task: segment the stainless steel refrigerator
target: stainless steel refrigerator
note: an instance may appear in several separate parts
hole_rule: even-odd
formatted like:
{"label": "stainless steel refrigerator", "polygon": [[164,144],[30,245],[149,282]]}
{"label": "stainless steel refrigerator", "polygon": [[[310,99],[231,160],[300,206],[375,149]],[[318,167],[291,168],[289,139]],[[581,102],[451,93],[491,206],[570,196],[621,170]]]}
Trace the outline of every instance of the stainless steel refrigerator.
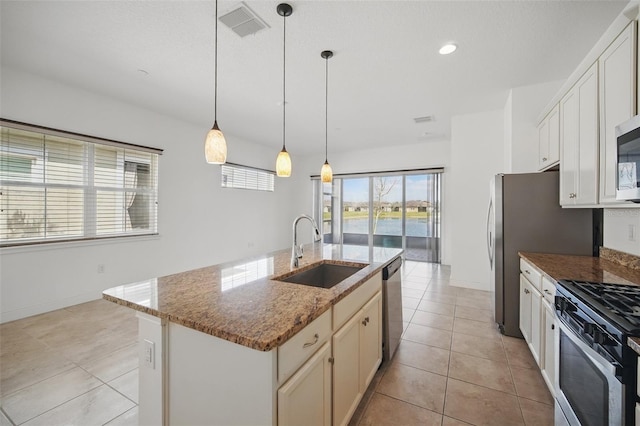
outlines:
{"label": "stainless steel refrigerator", "polygon": [[600,224],[601,210],[577,208],[561,208],[559,204],[559,173],[555,171],[540,173],[518,174],[498,174],[491,181],[491,195],[487,223],[487,241],[489,260],[491,264],[491,279],[493,283],[495,320],[504,335],[522,337],[519,327],[519,251],[583,255],[593,255],[597,250],[601,236]]}

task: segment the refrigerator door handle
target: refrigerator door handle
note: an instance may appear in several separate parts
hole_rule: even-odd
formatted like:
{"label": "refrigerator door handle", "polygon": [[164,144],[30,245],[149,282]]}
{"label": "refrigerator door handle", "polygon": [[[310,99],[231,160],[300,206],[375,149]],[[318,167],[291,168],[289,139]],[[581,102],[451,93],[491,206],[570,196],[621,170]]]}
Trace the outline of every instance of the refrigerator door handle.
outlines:
{"label": "refrigerator door handle", "polygon": [[492,232],[491,219],[492,214],[493,210],[493,200],[491,199],[489,203],[487,217],[487,244],[488,256],[490,264],[493,265],[494,249],[494,244]]}

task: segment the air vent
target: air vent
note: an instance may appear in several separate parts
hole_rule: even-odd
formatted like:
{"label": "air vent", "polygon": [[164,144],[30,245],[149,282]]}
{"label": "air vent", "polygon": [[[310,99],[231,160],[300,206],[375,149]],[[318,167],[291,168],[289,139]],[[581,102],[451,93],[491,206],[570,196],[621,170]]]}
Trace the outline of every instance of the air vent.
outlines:
{"label": "air vent", "polygon": [[415,123],[423,123],[435,121],[435,117],[433,116],[423,116],[425,117],[420,117],[414,118]]}
{"label": "air vent", "polygon": [[270,27],[259,17],[244,3],[240,3],[240,5],[229,12],[219,17],[220,21],[241,37],[254,34],[261,30]]}

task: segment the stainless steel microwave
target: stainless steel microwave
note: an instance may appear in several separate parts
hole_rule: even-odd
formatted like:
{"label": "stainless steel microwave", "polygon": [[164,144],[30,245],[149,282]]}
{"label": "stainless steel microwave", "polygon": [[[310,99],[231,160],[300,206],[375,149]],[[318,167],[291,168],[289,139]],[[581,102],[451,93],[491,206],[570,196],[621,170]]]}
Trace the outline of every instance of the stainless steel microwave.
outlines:
{"label": "stainless steel microwave", "polygon": [[617,173],[616,184],[617,192],[616,199],[636,202],[640,204],[640,115],[637,115],[616,127],[617,151]]}

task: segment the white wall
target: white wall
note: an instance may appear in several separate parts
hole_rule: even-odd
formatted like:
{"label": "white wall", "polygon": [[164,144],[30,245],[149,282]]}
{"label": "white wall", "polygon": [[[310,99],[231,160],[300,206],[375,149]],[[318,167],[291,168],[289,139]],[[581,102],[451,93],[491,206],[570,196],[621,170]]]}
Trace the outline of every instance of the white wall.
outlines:
{"label": "white wall", "polygon": [[[94,243],[54,244],[33,248],[3,249],[0,253],[0,321],[4,322],[101,297],[101,291],[117,285],[218,263],[290,246],[290,227],[294,212],[288,196],[298,188],[293,180],[277,179],[275,193],[220,189],[220,167],[205,163],[202,143],[211,123],[199,126],[124,104],[103,96],[69,87],[53,81],[2,67],[0,85],[2,100],[0,115],[4,118],[164,149],[159,164],[159,238],[135,238]],[[273,170],[277,152],[249,142],[239,140],[228,134],[229,161]],[[99,264],[104,265],[104,273],[97,273]]]}
{"label": "white wall", "polygon": [[489,198],[489,182],[494,175],[504,170],[504,110],[499,110],[452,117],[451,164],[451,182],[449,187],[450,225],[452,254],[451,261],[451,285],[486,290],[490,290],[490,266],[487,258],[486,235],[486,223]]}
{"label": "white wall", "polygon": [[603,246],[609,248],[635,255],[640,257],[640,235],[637,233],[640,232],[640,208],[611,208],[609,209],[604,209],[603,238]]}
{"label": "white wall", "polygon": [[537,126],[540,113],[563,84],[565,80],[560,80],[541,84],[519,87],[511,89],[505,109],[505,118],[511,122],[505,124],[506,133],[505,142],[505,173],[525,173],[538,171],[538,135]]}
{"label": "white wall", "polygon": [[[441,263],[450,264],[451,245],[449,227],[450,227],[449,184],[451,178],[450,163],[450,142],[445,140],[433,141],[424,141],[420,143],[404,144],[394,144],[388,147],[337,153],[331,154],[331,143],[339,144],[339,140],[329,142],[329,154],[328,159],[335,174],[346,173],[384,171],[438,167],[444,167],[443,182],[442,218]],[[300,188],[299,194],[307,191],[303,199],[296,199],[296,203],[300,212],[312,213],[311,183],[309,176],[314,175],[319,175],[321,167],[324,162],[324,155],[319,155],[315,157],[306,157],[298,164],[293,164],[297,171],[296,179]]]}

